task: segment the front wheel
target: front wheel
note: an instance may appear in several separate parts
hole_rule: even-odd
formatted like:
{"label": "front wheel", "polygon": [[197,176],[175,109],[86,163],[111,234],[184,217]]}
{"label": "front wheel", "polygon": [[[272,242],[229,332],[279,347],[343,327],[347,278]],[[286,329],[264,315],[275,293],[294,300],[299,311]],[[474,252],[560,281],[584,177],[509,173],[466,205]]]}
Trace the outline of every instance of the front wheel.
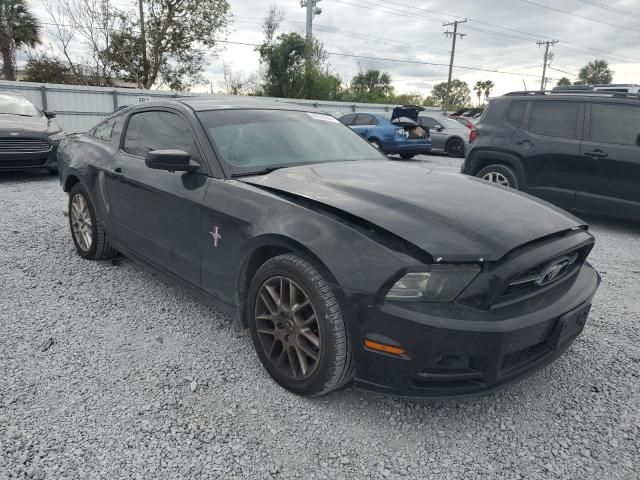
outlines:
{"label": "front wheel", "polygon": [[350,341],[340,305],[332,287],[315,267],[305,259],[292,254],[284,254],[269,260],[258,269],[249,288],[247,307],[248,323],[255,349],[264,367],[275,381],[288,390],[299,395],[315,397],[339,388],[351,380],[353,376],[353,366]]}
{"label": "front wheel", "polygon": [[489,182],[494,183],[511,188],[518,189],[518,181],[515,173],[511,168],[504,165],[495,164],[482,168],[475,176]]}
{"label": "front wheel", "polygon": [[81,183],[77,183],[71,190],[69,194],[69,204],[68,202],[70,228],[73,241],[78,254],[84,259],[95,260],[110,258],[118,254],[110,245],[106,237],[106,234],[98,221],[95,209],[85,188]]}

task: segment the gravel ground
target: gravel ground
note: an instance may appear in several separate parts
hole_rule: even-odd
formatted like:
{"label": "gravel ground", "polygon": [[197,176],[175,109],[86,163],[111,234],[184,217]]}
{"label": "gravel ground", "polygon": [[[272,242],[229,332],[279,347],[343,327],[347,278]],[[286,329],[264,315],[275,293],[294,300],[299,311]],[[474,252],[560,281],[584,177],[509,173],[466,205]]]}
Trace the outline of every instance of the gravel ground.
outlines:
{"label": "gravel ground", "polygon": [[[315,478],[598,479],[640,479],[640,341],[638,325],[640,314],[640,226],[592,219],[597,244],[591,258],[604,277],[584,334],[559,361],[526,381],[491,396],[460,401],[416,401],[381,396],[347,388],[320,399],[306,400],[290,394],[272,382],[257,360],[249,336],[228,319],[171,284],[126,259],[98,263],[84,261],[74,253],[63,211],[67,201],[55,178],[33,174],[1,174],[0,179],[0,287],[0,479],[15,478],[119,479],[212,478]],[[456,170],[460,162],[441,157],[422,157],[438,168]]]}

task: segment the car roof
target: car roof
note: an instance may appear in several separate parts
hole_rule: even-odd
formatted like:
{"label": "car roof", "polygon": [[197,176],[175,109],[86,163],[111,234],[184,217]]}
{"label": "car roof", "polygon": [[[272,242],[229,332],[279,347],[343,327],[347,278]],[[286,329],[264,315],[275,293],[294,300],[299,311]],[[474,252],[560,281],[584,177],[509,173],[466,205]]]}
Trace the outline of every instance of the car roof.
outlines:
{"label": "car roof", "polygon": [[640,101],[640,96],[635,94],[631,94],[616,92],[596,91],[592,92],[558,93],[551,93],[535,91],[529,92],[511,92],[499,97],[492,97],[491,101],[497,100],[508,101],[513,99],[522,100],[524,99],[534,101],[556,100],[557,101],[566,100],[577,101],[590,101],[628,103],[629,101],[636,102]]}
{"label": "car roof", "polygon": [[326,114],[312,105],[304,106],[257,97],[221,96],[195,96],[191,97],[181,97],[176,99],[176,101],[187,106],[196,111],[224,110],[241,109],[266,109],[296,111],[320,113],[321,114]]}

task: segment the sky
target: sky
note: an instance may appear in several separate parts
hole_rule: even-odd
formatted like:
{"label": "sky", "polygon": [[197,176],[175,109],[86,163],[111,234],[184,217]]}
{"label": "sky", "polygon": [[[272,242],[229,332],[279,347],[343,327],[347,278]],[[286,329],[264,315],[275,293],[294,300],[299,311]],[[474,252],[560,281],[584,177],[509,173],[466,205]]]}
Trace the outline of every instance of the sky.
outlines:
{"label": "sky", "polygon": [[[479,80],[492,80],[496,86],[491,95],[498,95],[515,90],[540,88],[544,50],[536,41],[559,40],[550,50],[554,55],[547,75],[552,86],[563,75],[574,81],[582,65],[596,58],[606,59],[614,73],[614,83],[640,83],[640,53],[638,49],[640,34],[640,4],[635,0],[457,0],[322,0],[317,4],[323,12],[314,18],[314,34],[331,54],[328,59],[330,71],[348,82],[362,66],[388,71],[398,93],[418,92],[426,96],[434,85],[447,80],[451,41],[444,33],[448,28],[443,23],[467,19],[458,29],[465,36],[457,42],[453,76],[472,85]],[[273,2],[286,13],[280,32],[305,32],[305,11],[298,0],[228,0],[234,18],[225,40],[232,42],[260,43],[263,38],[261,22]],[[221,44],[219,54],[209,56],[204,76],[217,92],[221,89],[223,62],[234,70],[248,76],[259,70],[259,57],[252,46]],[[50,22],[41,0],[30,0],[34,11],[43,22]],[[133,9],[133,0],[113,0],[116,7]],[[83,45],[78,40],[73,49],[82,54]],[[204,85],[192,90],[208,90],[210,86]],[[45,40],[51,27],[45,25]],[[358,58],[336,54],[378,58]]]}

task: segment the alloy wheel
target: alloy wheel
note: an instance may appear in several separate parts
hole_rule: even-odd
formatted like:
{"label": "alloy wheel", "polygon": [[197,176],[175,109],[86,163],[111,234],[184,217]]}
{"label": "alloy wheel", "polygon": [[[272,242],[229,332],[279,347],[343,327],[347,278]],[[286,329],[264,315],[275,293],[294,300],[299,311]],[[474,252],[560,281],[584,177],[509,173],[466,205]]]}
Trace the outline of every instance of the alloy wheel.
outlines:
{"label": "alloy wheel", "polygon": [[464,145],[459,139],[455,139],[450,141],[448,152],[451,155],[455,157],[461,156],[464,152]]}
{"label": "alloy wheel", "polygon": [[496,183],[503,186],[510,187],[510,185],[508,179],[502,174],[498,172],[488,172],[481,178],[484,180],[488,181],[492,183]]}
{"label": "alloy wheel", "polygon": [[278,371],[289,379],[302,380],[309,378],[318,367],[321,353],[321,334],[315,309],[307,293],[295,281],[283,276],[273,276],[263,283],[256,298],[255,311],[256,329],[260,343],[267,358]]}
{"label": "alloy wheel", "polygon": [[73,234],[78,244],[82,250],[87,251],[91,248],[93,238],[92,223],[89,208],[85,199],[84,196],[78,193],[73,198],[71,204],[71,213],[70,211]]}

